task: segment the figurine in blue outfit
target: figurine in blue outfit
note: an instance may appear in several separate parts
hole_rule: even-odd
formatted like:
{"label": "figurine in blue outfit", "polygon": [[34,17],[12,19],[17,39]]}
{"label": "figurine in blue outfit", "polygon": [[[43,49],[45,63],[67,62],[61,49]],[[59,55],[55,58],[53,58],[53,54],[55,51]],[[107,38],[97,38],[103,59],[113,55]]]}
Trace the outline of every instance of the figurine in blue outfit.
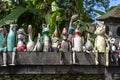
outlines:
{"label": "figurine in blue outfit", "polygon": [[10,28],[7,38],[7,47],[4,48],[3,57],[3,65],[1,66],[7,66],[6,63],[7,57],[6,53],[7,55],[7,52],[12,52],[12,63],[9,65],[15,65],[14,62],[16,49],[15,45],[16,39],[16,28],[17,24],[10,24]]}
{"label": "figurine in blue outfit", "polygon": [[77,15],[73,15],[71,18],[69,25],[68,34],[68,40],[72,42],[73,34],[74,34],[74,30],[75,30],[72,26],[74,19],[75,19],[79,16]]}

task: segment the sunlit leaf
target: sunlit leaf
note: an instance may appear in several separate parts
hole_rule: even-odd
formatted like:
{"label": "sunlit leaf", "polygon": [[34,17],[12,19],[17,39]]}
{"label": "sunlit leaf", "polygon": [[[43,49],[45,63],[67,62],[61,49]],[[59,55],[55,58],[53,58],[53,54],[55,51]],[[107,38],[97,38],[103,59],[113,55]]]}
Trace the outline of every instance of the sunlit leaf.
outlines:
{"label": "sunlit leaf", "polygon": [[55,1],[54,2],[53,0],[52,4],[51,8],[52,6],[52,11],[56,11],[60,9],[59,8]]}

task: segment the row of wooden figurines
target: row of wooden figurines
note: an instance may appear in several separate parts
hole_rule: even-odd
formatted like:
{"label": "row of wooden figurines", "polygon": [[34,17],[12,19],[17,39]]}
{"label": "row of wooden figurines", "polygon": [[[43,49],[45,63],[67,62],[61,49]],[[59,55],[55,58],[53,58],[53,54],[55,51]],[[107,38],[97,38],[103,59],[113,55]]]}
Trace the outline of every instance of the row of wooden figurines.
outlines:
{"label": "row of wooden figurines", "polygon": [[[56,27],[54,32],[52,36],[52,39],[49,35],[50,28],[49,25],[43,24],[42,27],[42,37],[39,32],[38,34],[38,38],[36,43],[36,45],[32,39],[32,27],[30,24],[28,27],[29,38],[27,44],[25,41],[25,33],[23,28],[20,28],[17,32],[17,37],[18,39],[17,46],[15,46],[16,32],[16,24],[10,24],[10,29],[7,38],[7,44],[5,48],[4,43],[4,39],[3,32],[3,28],[0,28],[0,51],[3,51],[3,65],[6,66],[6,55],[7,51],[12,51],[12,64],[10,65],[14,65],[14,63],[15,55],[16,51],[39,51],[50,52],[48,51],[57,52],[57,51],[68,52],[70,50],[72,50],[73,54],[73,63],[75,63],[75,53],[83,51],[87,53],[94,53],[95,57],[95,63],[98,64],[103,64],[108,65],[109,63],[109,55],[111,55],[111,60],[114,59],[114,53],[118,52],[118,56],[119,56],[120,50],[120,46],[118,46],[118,51],[117,48],[115,46],[115,40],[114,38],[110,38],[109,36],[105,34],[105,25],[104,25],[98,21],[97,22],[98,25],[95,32],[96,36],[94,46],[93,45],[91,42],[90,38],[90,34],[88,32],[87,37],[87,41],[85,45],[84,44],[84,40],[83,35],[82,37],[79,29],[81,28],[78,25],[76,28],[74,33],[74,27],[73,29],[72,24],[74,20],[78,15],[73,15],[71,18],[68,31],[67,30],[66,28],[63,28],[62,34],[62,38],[63,38],[61,42],[60,41],[60,34],[58,24],[58,17],[56,17]],[[116,61],[119,59],[115,58]],[[106,55],[103,55],[104,54]]]}

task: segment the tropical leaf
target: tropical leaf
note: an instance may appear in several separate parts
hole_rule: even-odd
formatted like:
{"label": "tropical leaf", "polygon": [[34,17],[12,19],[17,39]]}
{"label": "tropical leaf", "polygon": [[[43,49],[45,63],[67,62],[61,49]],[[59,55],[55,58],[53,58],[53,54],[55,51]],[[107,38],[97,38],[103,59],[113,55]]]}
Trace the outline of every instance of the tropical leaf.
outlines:
{"label": "tropical leaf", "polygon": [[47,13],[45,16],[45,20],[48,25],[49,23],[51,27],[52,21],[52,17],[50,13]]}
{"label": "tropical leaf", "polygon": [[80,32],[83,33],[81,32],[86,31],[86,27],[88,26],[84,26],[80,27]]}
{"label": "tropical leaf", "polygon": [[75,0],[76,6],[76,10],[78,13],[79,15],[79,13],[82,14],[84,13],[84,9],[83,2],[85,0]]}
{"label": "tropical leaf", "polygon": [[60,9],[59,8],[56,2],[54,1],[53,0],[52,4],[51,8],[52,6],[52,11],[56,11]]}
{"label": "tropical leaf", "polygon": [[11,13],[1,20],[0,21],[0,27],[2,27],[2,26],[10,24],[17,20],[20,15],[26,11],[27,11],[27,9],[23,7],[17,7],[16,9],[11,12]]}
{"label": "tropical leaf", "polygon": [[94,12],[100,15],[106,14],[105,13],[105,12],[98,10],[94,10]]}

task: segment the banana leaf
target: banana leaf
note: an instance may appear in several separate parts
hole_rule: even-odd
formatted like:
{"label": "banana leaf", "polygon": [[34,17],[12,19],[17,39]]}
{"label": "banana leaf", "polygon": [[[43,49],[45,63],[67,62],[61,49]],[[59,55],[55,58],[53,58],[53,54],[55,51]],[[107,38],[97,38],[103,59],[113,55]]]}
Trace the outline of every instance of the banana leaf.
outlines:
{"label": "banana leaf", "polygon": [[58,11],[59,9],[59,8],[56,2],[54,1],[53,0],[52,4],[51,8],[52,6],[52,11]]}
{"label": "banana leaf", "polygon": [[76,6],[76,10],[79,15],[79,13],[82,14],[84,13],[84,7],[83,0],[75,0]]}
{"label": "banana leaf", "polygon": [[27,9],[23,7],[18,7],[15,9],[8,15],[4,18],[0,20],[0,27],[2,27],[2,26],[10,24],[16,22],[14,21],[18,21],[17,20],[21,14],[25,12],[26,10],[27,12]]}
{"label": "banana leaf", "polygon": [[98,10],[94,10],[94,12],[100,15],[106,14],[105,13],[105,12]]}

